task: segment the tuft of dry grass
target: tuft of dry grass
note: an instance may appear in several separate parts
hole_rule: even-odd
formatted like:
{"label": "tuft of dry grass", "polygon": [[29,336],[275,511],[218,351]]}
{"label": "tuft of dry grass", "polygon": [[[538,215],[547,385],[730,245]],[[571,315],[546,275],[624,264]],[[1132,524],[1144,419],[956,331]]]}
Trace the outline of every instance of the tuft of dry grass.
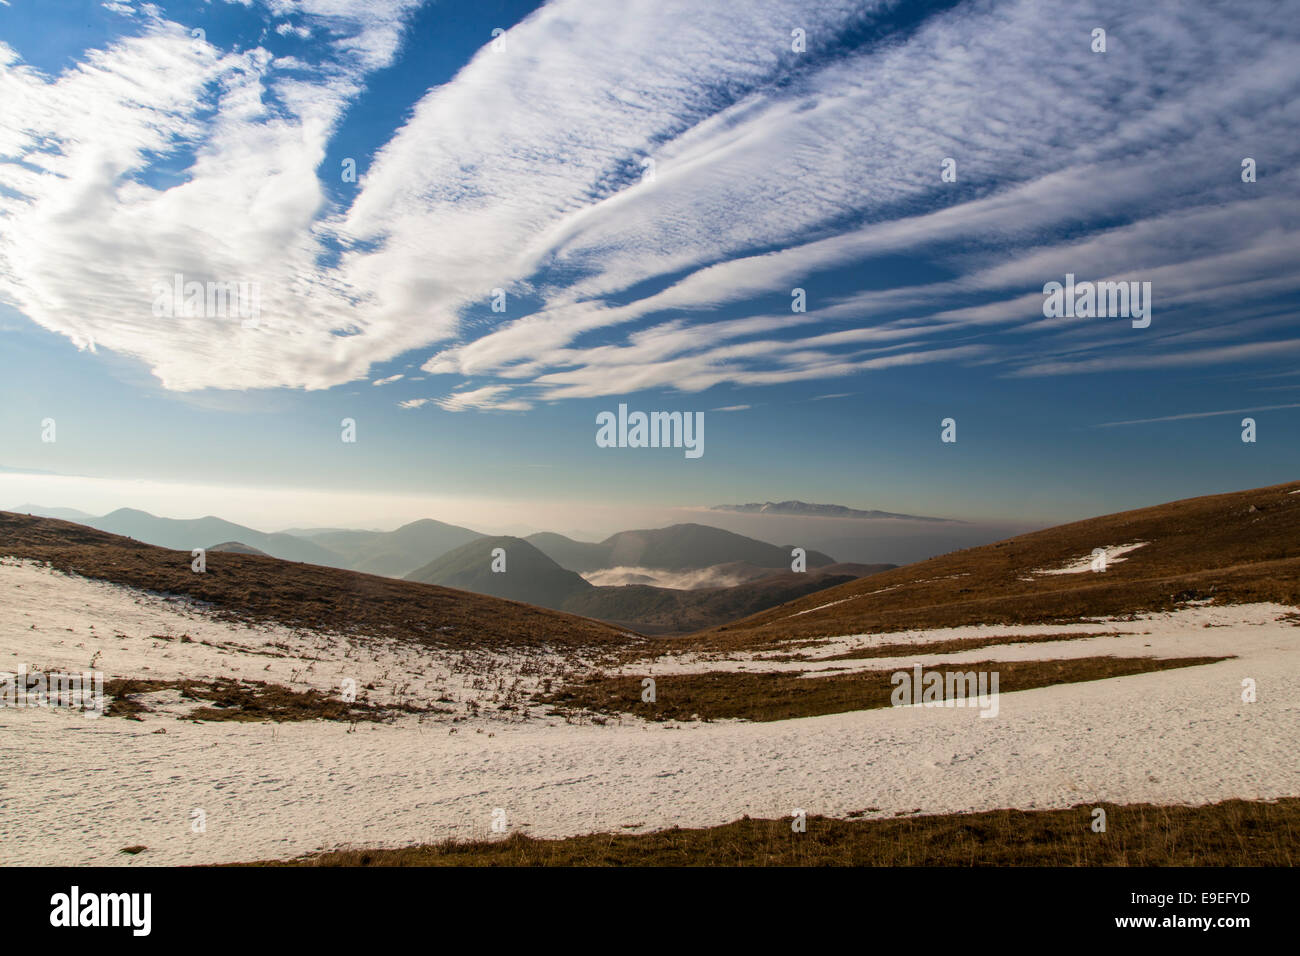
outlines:
{"label": "tuft of dry grass", "polygon": [[[808,816],[806,833],[794,833],[789,819],[741,819],[724,825],[699,829],[673,829],[645,834],[593,834],[556,840],[536,839],[517,833],[503,839],[456,843],[452,842],[395,849],[352,849],[318,854],[287,861],[263,861],[243,865],[332,867],[385,866],[1064,866],[1294,866],[1300,863],[1300,797],[1273,802],[1233,800],[1202,806],[1081,804],[1069,809],[1036,811],[1010,810],[880,819],[845,820]],[[1106,810],[1107,832],[1092,832],[1094,808]]]}
{"label": "tuft of dry grass", "polygon": [[[656,701],[642,701],[642,675],[588,678],[537,698],[538,703],[553,705],[557,713],[631,714],[648,720],[739,719],[763,722],[888,707],[895,687],[890,679],[897,669],[802,677],[800,672],[714,672],[655,677]],[[986,661],[946,665],[937,663],[925,666],[922,672],[998,672],[1000,693],[1215,663],[1228,657],[1146,658],[1102,657],[1038,661]]]}

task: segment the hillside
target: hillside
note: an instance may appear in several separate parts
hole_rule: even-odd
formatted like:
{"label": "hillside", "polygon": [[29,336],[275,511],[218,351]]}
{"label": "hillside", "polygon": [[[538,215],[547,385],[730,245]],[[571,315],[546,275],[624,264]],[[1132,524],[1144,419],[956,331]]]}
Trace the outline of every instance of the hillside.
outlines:
{"label": "hillside", "polygon": [[608,567],[609,549],[604,543],[581,542],[553,532],[540,532],[527,536],[526,540],[562,567],[572,571],[583,572]]}
{"label": "hillside", "polygon": [[[524,539],[508,536],[480,538],[441,556],[407,575],[407,580],[466,590],[555,609],[563,607],[573,596],[592,589],[591,585],[575,572],[563,568]],[[504,549],[504,571],[493,571],[495,549]]]}
{"label": "hillside", "polygon": [[421,519],[402,526],[391,532],[341,530],[306,534],[306,540],[340,556],[350,570],[396,577],[402,577],[443,555],[481,537],[478,532],[431,519]]}
{"label": "hillside", "polygon": [[[580,572],[620,566],[673,570],[701,569],[736,562],[744,562],[761,568],[790,570],[792,545],[779,546],[710,526],[687,523],[660,529],[629,530],[617,533],[599,543],[578,542],[559,534],[541,533],[530,536],[528,541],[564,568]],[[810,569],[834,563],[834,558],[811,549],[807,554],[807,565]]]}
{"label": "hillside", "polygon": [[[1194,498],[1080,521],[937,557],[832,588],[696,636],[702,644],[738,647],[792,639],[985,623],[1030,624],[1174,608],[1187,602],[1239,603],[1268,601],[1300,605],[1300,482],[1247,491]],[[1111,556],[1103,573],[1089,570],[1094,549],[1107,549]]]}
{"label": "hillside", "polygon": [[311,629],[335,630],[444,647],[497,648],[539,646],[607,648],[626,645],[637,638],[602,623],[459,590],[253,555],[217,552],[207,554],[207,573],[193,573],[189,551],[168,550],[69,522],[0,512],[0,556],[38,560],[66,573],[210,603],[221,617],[254,623],[273,623]]}
{"label": "hillside", "polygon": [[[762,567],[790,570],[792,545],[778,546],[710,526],[688,523],[659,529],[618,532],[602,543],[609,548],[608,566],[633,566],[670,569],[703,568],[735,561],[742,561]],[[807,567],[814,568],[834,563],[834,559],[817,551],[807,551]]]}

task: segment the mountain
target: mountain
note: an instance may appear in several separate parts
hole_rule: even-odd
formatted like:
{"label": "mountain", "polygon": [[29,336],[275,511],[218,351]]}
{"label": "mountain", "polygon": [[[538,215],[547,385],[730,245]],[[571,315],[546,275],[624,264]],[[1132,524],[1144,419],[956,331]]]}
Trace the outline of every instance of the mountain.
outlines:
{"label": "mountain", "polygon": [[205,549],[210,552],[219,552],[243,554],[269,556],[264,552],[258,549],[236,541],[231,541],[211,546]]}
{"label": "mountain", "polygon": [[186,551],[207,546],[210,542],[237,541],[258,549],[268,555],[290,561],[295,561],[341,568],[345,563],[339,555],[312,542],[284,534],[268,534],[212,516],[196,519],[174,519],[158,517],[141,510],[122,508],[102,517],[80,519],[81,523],[108,533],[128,537],[160,547]]}
{"label": "mountain", "polygon": [[318,527],[304,528],[293,527],[280,529],[279,533],[287,534],[299,538],[309,538],[317,535],[334,532],[349,532],[360,531],[377,534],[382,533],[381,529],[363,529],[332,527]]}
{"label": "mountain", "polygon": [[547,532],[539,532],[528,536],[525,540],[541,551],[562,567],[572,571],[582,572],[595,570],[609,566],[610,549],[603,543],[580,542],[557,533]]}
{"label": "mountain", "polygon": [[733,505],[714,505],[708,510],[752,514],[764,514],[794,516],[869,519],[888,518],[935,522],[947,522],[953,519],[920,516],[871,510],[859,510],[840,505],[808,503],[796,500],[778,502],[752,503]]}
{"label": "mountain", "polygon": [[84,523],[86,519],[93,518],[90,514],[72,508],[46,507],[29,504],[23,504],[10,509],[14,513],[35,515],[33,516],[56,518],[76,522]]}
{"label": "mountain", "polygon": [[[1079,521],[936,557],[841,585],[717,628],[698,637],[705,646],[750,647],[767,641],[991,623],[1038,624],[1173,609],[1188,602],[1300,604],[1300,482],[1234,493],[1200,497]],[[1109,554],[1105,571],[1090,570],[1095,548]]]}
{"label": "mountain", "polygon": [[[575,595],[591,590],[593,586],[576,573],[562,567],[526,540],[509,536],[481,537],[440,557],[405,576],[408,580],[461,589],[560,610]],[[493,553],[498,548],[504,550],[504,571],[492,571],[495,559]]]}
{"label": "mountain", "polygon": [[[710,526],[688,523],[661,529],[620,532],[601,542],[609,548],[608,566],[625,566],[670,569],[674,570],[710,567],[740,560],[761,567],[790,570],[792,546],[778,546]],[[813,568],[834,563],[834,558],[816,551],[807,551],[807,567]]]}
{"label": "mountain", "polygon": [[[598,544],[574,541],[559,534],[543,533],[530,536],[527,540],[561,566],[579,572],[615,567],[630,567],[675,570],[701,569],[741,561],[763,568],[790,570],[792,546],[779,546],[710,526],[688,523],[662,528],[618,532]],[[814,568],[834,563],[834,558],[817,551],[807,551],[807,567]]]}
{"label": "mountain", "polygon": [[160,517],[135,509],[123,508],[99,518],[74,509],[44,508],[28,505],[14,511],[72,521],[162,547],[187,550],[215,541],[238,543],[273,557],[395,577],[400,577],[443,554],[481,536],[475,531],[429,519],[415,521],[390,532],[334,529],[318,529],[313,531],[266,533],[212,516],[198,519],[173,519]]}
{"label": "mountain", "polygon": [[[644,585],[593,586],[578,574],[561,566],[527,540],[505,536],[479,539],[432,562],[409,575],[408,579],[521,601],[600,620],[648,634],[685,633],[746,616],[757,611],[879,570],[879,566],[829,565],[837,574],[815,569],[804,573],[766,571],[764,576],[733,587],[684,590]],[[492,572],[493,549],[505,549],[505,572]]]}
{"label": "mountain", "polygon": [[390,532],[340,530],[311,533],[305,539],[340,556],[345,566],[352,570],[397,577],[405,576],[433,560],[482,536],[473,530],[430,519],[422,519],[410,523]]}
{"label": "mountain", "polygon": [[169,550],[66,521],[0,512],[0,555],[46,562],[64,572],[144,590],[184,596],[211,605],[224,615],[251,623],[273,623],[307,629],[410,642],[419,646],[482,647],[621,647],[638,639],[617,628],[594,621],[463,591],[321,566],[288,562],[270,557],[223,552],[208,555],[206,573],[192,572],[189,549]]}

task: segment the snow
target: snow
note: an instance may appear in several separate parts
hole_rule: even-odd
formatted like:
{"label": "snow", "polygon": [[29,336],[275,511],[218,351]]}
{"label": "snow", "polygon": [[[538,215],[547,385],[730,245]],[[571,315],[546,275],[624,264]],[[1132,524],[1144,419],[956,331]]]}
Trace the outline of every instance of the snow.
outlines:
{"label": "snow", "polygon": [[[805,672],[904,669],[927,659],[927,644],[976,638],[989,640],[1059,635],[1062,640],[1027,643],[1000,643],[940,655],[943,661],[957,663],[980,661],[1024,661],[1105,656],[1147,657],[1212,656],[1240,653],[1259,644],[1270,649],[1294,636],[1300,642],[1300,629],[1280,619],[1296,610],[1287,606],[1267,603],[1225,606],[1190,601],[1178,610],[1119,618],[1092,618],[1068,624],[980,625],[852,635],[802,640],[787,649],[732,653],[727,657],[706,653],[687,653],[661,657],[650,666],[635,665],[622,669],[627,673],[674,674],[724,671]],[[833,658],[886,645],[912,645],[917,650],[891,657]],[[1220,631],[1230,628],[1230,640]]]}
{"label": "snow", "polygon": [[[720,824],[742,816],[786,816],[796,807],[836,817],[872,808],[867,816],[1121,802],[1200,803],[1235,797],[1266,799],[1299,794],[1300,630],[1282,618],[1294,609],[1271,605],[1232,607],[1197,605],[1159,616],[1066,625],[1060,631],[1115,635],[1046,645],[997,646],[938,659],[1033,659],[1081,653],[1237,654],[1218,664],[1001,695],[999,717],[982,720],[975,708],[891,708],[767,723],[571,724],[558,719],[465,719],[405,717],[391,724],[293,723],[194,723],[160,712],[138,722],[109,717],[92,720],[64,710],[0,709],[0,862],[8,864],[177,864],[283,857],[341,846],[395,846],[441,839],[489,836],[493,809],[504,808],[510,829],[552,837],[596,831],[633,832]],[[333,690],[344,675],[376,683],[373,700],[445,692],[488,702],[500,680],[534,680],[537,661],[518,654],[464,655],[282,628],[249,628],[214,620],[201,608],[12,561],[0,563],[0,669],[85,668],[94,655],[109,676],[235,676]],[[1049,627],[988,627],[912,633],[919,652],[931,641],[981,633],[1054,633]],[[816,655],[899,640],[899,635],[852,635],[818,644]],[[705,665],[685,658],[655,663],[659,695],[672,694],[671,669]],[[1242,703],[1240,685],[1247,676],[1258,681],[1258,702]],[[206,812],[206,832],[191,832],[192,812]],[[752,655],[739,663],[771,669],[784,666]],[[135,857],[118,852],[135,843],[149,848]],[[191,642],[153,638],[189,633]]]}
{"label": "snow", "polygon": [[[1090,571],[1096,554],[1090,554],[1073,561],[1065,566],[1053,569],[1035,570],[1033,575],[1056,575],[1085,573]],[[1122,563],[1125,559],[1123,556],[1144,546],[1150,542],[1137,542],[1123,545],[1112,545],[1096,549],[1104,551],[1107,570],[1112,564]]]}

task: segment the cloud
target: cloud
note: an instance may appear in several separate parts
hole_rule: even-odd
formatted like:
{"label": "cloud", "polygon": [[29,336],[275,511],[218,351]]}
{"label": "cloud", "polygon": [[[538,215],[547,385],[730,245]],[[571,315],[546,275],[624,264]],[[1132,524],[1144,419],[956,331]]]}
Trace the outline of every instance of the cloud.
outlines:
{"label": "cloud", "polygon": [[1028,377],[1143,369],[1186,367],[1202,365],[1220,364],[1284,356],[1300,351],[1300,339],[1268,341],[1178,352],[1155,351],[1144,354],[1118,354],[1086,359],[1042,362],[1027,365],[1010,374],[1014,377]]}
{"label": "cloud", "polygon": [[477,389],[459,392],[436,400],[436,404],[448,411],[462,411],[472,409],[527,410],[533,407],[531,403],[520,400],[506,400],[505,395],[511,390],[504,386],[488,386]]}
{"label": "cloud", "polygon": [[[226,52],[191,40],[187,26],[154,12],[56,77],[42,74],[0,43],[0,157],[8,157],[0,200],[0,298],[85,349],[105,348],[141,359],[168,389],[295,387],[320,390],[369,376],[372,366],[418,349],[425,373],[452,378],[441,409],[527,409],[538,403],[656,388],[698,392],[721,384],[760,387],[922,365],[983,362],[1018,376],[1259,360],[1268,344],[1205,345],[1224,331],[1223,314],[1251,315],[1256,336],[1285,322],[1264,305],[1300,291],[1297,144],[1300,28],[1262,3],[1171,9],[1104,0],[1084,14],[1067,4],[970,2],[937,12],[849,0],[754,0],[744,12],[679,0],[548,3],[508,31],[503,51],[485,44],[454,77],[420,95],[401,126],[384,135],[354,192],[333,197],[322,162],[373,72],[392,62],[405,38],[414,0],[248,0],[268,18],[268,47]],[[1044,321],[1041,285],[1068,272],[1095,279],[1125,275],[1154,282],[1155,322],[1141,339],[1121,323]],[[259,323],[153,315],[151,289],[178,273],[202,282],[250,281],[261,291]],[[901,255],[936,265],[925,281],[894,275]],[[1093,21],[1107,23],[1111,48],[1101,57],[1088,48]],[[1260,182],[1242,184],[1238,164],[1247,150],[1260,158]],[[806,289],[808,311],[788,312],[792,287]],[[943,158],[957,159],[958,182],[939,180]],[[792,26],[807,30],[808,52],[790,49]],[[495,289],[508,293],[505,315],[486,309]],[[847,269],[862,279],[855,291],[831,281]]]}
{"label": "cloud", "polygon": [[1196,419],[1211,417],[1296,408],[1300,408],[1300,403],[1286,404],[1217,411],[1178,414],[1152,418],[1101,423],[1092,427],[1100,428]]}

